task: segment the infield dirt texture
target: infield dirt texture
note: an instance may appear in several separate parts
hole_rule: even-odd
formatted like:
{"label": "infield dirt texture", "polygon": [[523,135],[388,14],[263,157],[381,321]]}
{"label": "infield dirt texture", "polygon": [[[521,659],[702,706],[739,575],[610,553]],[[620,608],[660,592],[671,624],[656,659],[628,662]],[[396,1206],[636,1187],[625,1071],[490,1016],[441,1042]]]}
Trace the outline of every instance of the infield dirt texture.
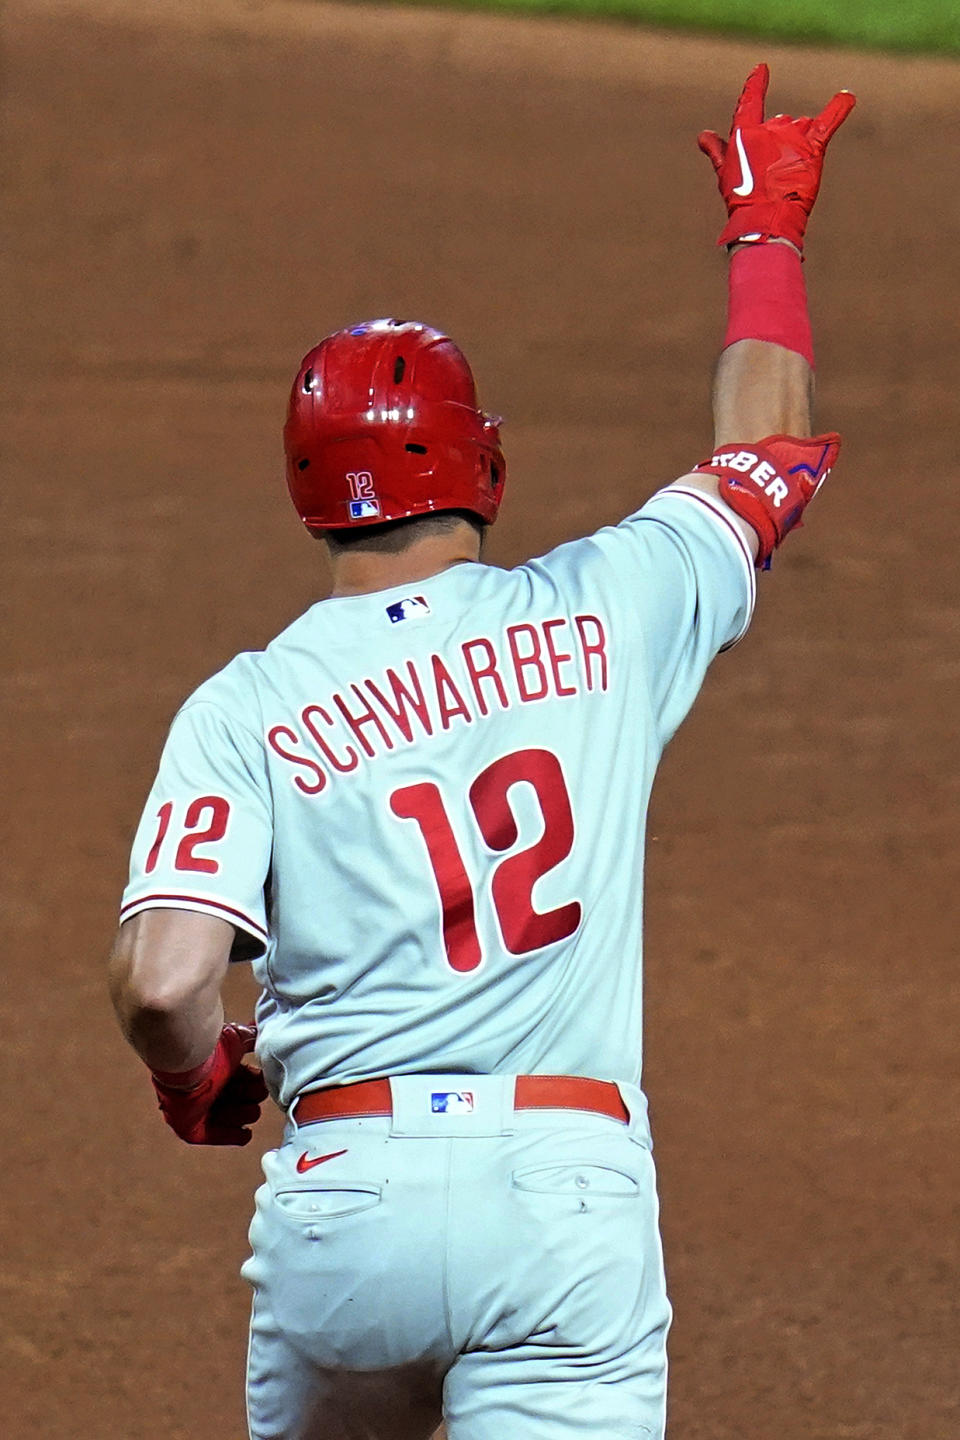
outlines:
{"label": "infield dirt texture", "polygon": [[[284,495],[279,434],[289,381],[301,353],[326,330],[389,312],[448,327],[472,357],[485,406],[507,416],[508,494],[489,558],[508,565],[624,514],[710,449],[709,379],[723,324],[722,206],[694,137],[706,125],[724,130],[743,76],[758,58],[771,61],[773,108],[808,114],[844,84],[861,102],[834,144],[810,237],[808,269],[821,367],[819,422],[845,434],[841,466],[764,583],[751,635],[715,667],[693,715],[667,754],[655,798],[649,847],[647,1064],[673,1301],[671,1440],[950,1440],[960,1434],[958,811],[957,441],[960,430],[958,299],[960,65],[669,37],[620,27],[244,0],[6,0],[2,163],[7,343],[1,358],[5,473],[5,990],[0,1257],[2,1433],[18,1440],[240,1440],[247,1292],[238,1276],[259,1155],[280,1130],[271,1115],[247,1152],[190,1151],[160,1125],[144,1071],[115,1032],[102,978],[129,844],[169,719],[184,695],[238,650],[258,647],[324,590],[317,554]],[[237,972],[231,1002],[242,1017],[253,991]]]}

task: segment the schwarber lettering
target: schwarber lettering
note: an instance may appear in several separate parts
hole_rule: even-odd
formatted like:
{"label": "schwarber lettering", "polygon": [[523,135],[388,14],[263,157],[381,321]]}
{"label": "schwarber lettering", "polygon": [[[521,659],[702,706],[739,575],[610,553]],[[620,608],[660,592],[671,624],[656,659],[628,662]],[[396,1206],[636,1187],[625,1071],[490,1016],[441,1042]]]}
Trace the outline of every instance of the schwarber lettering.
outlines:
{"label": "schwarber lettering", "polygon": [[376,678],[367,677],[352,681],[322,701],[304,702],[295,719],[285,717],[267,728],[266,740],[271,752],[291,766],[290,781],[303,795],[320,796],[332,779],[357,771],[363,761],[450,730],[457,723],[466,725],[521,704],[560,700],[587,692],[605,693],[610,685],[608,627],[597,615],[583,614],[507,626],[499,642],[482,635],[465,642],[450,656],[434,653],[425,661],[410,660]]}

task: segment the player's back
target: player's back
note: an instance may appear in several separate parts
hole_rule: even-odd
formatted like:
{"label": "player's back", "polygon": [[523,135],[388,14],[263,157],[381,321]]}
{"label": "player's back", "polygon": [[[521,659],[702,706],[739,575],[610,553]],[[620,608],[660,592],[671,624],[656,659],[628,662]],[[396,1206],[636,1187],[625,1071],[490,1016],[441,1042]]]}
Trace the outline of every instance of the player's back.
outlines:
{"label": "player's back", "polygon": [[[630,702],[629,653],[611,654],[611,622],[602,605],[562,593],[547,574],[462,564],[409,590],[322,602],[267,652],[258,666],[276,813],[272,924],[278,943],[265,969],[274,998],[261,1014],[261,1044],[284,1029],[283,1053],[298,1036],[329,1075],[346,1078],[432,1067],[438,1070],[596,1073],[595,1042],[608,1031],[611,1014],[631,1015],[632,1048],[639,1032],[639,926],[643,812],[657,754],[655,737]],[[635,1054],[610,1056],[608,1066],[638,1065]],[[610,672],[615,662],[624,668],[623,684]]]}
{"label": "player's back", "polygon": [[[196,693],[178,718],[209,729],[197,742],[209,751],[234,746],[247,823],[240,889],[231,890],[234,913],[254,913],[256,876],[269,865],[268,902],[255,922],[270,933],[266,953],[254,963],[265,992],[258,1012],[258,1054],[283,1104],[310,1085],[416,1071],[558,1073],[637,1081],[640,1073],[643,832],[650,789],[663,743],[691,703],[710,657],[742,626],[750,602],[746,567],[712,512],[663,492],[636,517],[512,571],[464,563],[403,589],[321,601],[259,654],[240,656]],[[246,822],[238,815],[234,851]]]}

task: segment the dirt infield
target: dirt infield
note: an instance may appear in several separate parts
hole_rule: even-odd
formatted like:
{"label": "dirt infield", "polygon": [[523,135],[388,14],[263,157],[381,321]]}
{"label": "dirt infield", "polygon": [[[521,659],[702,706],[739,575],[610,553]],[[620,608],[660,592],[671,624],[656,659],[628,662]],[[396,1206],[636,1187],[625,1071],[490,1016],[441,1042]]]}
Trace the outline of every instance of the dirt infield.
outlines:
{"label": "dirt infield", "polygon": [[[766,578],[752,635],[719,665],[665,761],[650,828],[646,1082],[654,1116],[674,1321],[671,1396],[672,1440],[950,1440],[960,1434],[960,1276],[957,898],[960,873],[956,747],[960,626],[953,499],[960,414],[956,196],[936,189],[956,169],[960,66],[650,36],[634,30],[250,0],[75,0],[7,0],[3,21],[4,351],[6,857],[2,877],[7,948],[0,1278],[3,1434],[33,1440],[240,1440],[247,1292],[238,1277],[259,1150],[279,1132],[273,1115],[246,1152],[188,1151],[156,1121],[142,1069],[115,1032],[102,979],[128,847],[166,725],[180,699],[237,650],[258,647],[322,590],[317,561],[283,495],[278,432],[292,365],[320,333],[368,314],[411,314],[450,328],[472,357],[487,407],[504,413],[511,482],[489,558],[507,565],[627,512],[709,446],[709,378],[723,311],[719,199],[693,136],[723,122],[749,64],[770,58],[777,106],[804,112],[846,83],[861,103],[837,143],[812,231],[809,262],[821,371],[819,419],[845,433],[846,456],[810,522]],[[250,1006],[249,979],[235,975],[235,1009]]]}

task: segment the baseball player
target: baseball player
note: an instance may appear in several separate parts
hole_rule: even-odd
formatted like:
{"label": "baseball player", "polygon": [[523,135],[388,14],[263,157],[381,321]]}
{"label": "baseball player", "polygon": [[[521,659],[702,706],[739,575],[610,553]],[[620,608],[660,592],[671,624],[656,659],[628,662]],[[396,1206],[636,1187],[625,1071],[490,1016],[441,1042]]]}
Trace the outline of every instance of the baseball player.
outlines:
{"label": "baseball player", "polygon": [[[282,1144],[265,1156],[245,1273],[254,1290],[246,1392],[251,1440],[425,1440],[443,1417],[451,1440],[555,1440],[587,1434],[643,1440],[664,1435],[667,1305],[641,1060],[641,900],[645,814],[661,750],[691,708],[712,658],[742,637],[754,608],[755,576],[798,522],[838,454],[837,435],[810,436],[812,350],[800,256],[827,143],[855,101],[842,92],[815,118],[763,117],[768,70],[758,65],[740,95],[729,139],[702,134],[729,216],[719,241],[731,251],[729,325],[716,376],[714,453],[623,521],[507,572],[481,563],[482,536],[497,514],[506,477],[497,421],[478,408],[470,366],[451,340],[422,324],[380,319],[329,336],[306,355],[293,386],[285,432],[288,486],[301,519],[329,552],[334,588],[261,652],[242,654],[197,690],[176,715],[135,841],[110,978],[122,1029],[150,1069],[164,1119],[188,1144],[245,1145],[268,1093],[288,1117]],[[230,961],[247,958],[262,988],[254,1025],[225,1024],[219,990]]]}

